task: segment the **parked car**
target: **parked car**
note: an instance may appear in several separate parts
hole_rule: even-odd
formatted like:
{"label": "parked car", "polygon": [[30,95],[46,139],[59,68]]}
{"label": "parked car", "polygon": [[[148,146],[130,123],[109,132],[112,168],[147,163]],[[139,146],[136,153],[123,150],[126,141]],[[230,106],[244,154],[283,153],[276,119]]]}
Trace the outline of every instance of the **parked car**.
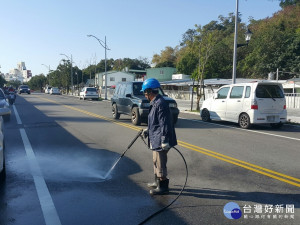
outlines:
{"label": "parked car", "polygon": [[50,94],[50,91],[52,87],[50,86],[46,86],[45,88],[45,92],[46,94]]}
{"label": "parked car", "polygon": [[5,147],[4,141],[3,128],[3,120],[1,116],[0,118],[0,182],[4,182],[2,181],[4,180],[6,176],[5,165],[5,157],[4,153]]}
{"label": "parked car", "polygon": [[82,98],[83,100],[88,99],[97,100],[99,99],[99,95],[97,89],[93,87],[84,87],[80,92],[79,100],[80,99]]}
{"label": "parked car", "polygon": [[254,82],[252,83],[234,84],[222,86],[214,95],[214,96],[204,101],[200,110],[200,114],[203,121],[217,120],[221,120],[235,122],[239,124],[241,128],[247,129],[253,124],[270,124],[272,127],[277,128],[281,127],[287,120],[286,102],[282,86],[281,84],[273,82]]}
{"label": "parked car", "polygon": [[21,85],[20,87],[19,85],[18,93],[20,94],[25,93],[30,94],[30,90],[28,86],[26,85]]}
{"label": "parked car", "polygon": [[2,116],[4,120],[4,121],[8,121],[10,120],[11,112],[7,98],[3,90],[1,88],[0,91],[0,116]]}
{"label": "parked car", "polygon": [[59,89],[60,88],[54,87],[53,86],[50,90],[49,94],[52,95],[60,95],[61,93]]}
{"label": "parked car", "polygon": [[[133,81],[135,82],[122,82],[117,84],[113,97],[111,99],[113,119],[119,119],[121,114],[131,115],[131,120],[134,125],[139,125],[143,121],[147,122],[149,111],[150,104],[149,102],[141,91],[143,82]],[[175,125],[178,119],[179,111],[177,104],[175,100],[166,96],[163,92],[161,88],[159,90],[159,94],[163,96],[165,100],[169,103],[170,110],[172,115],[173,122]]]}

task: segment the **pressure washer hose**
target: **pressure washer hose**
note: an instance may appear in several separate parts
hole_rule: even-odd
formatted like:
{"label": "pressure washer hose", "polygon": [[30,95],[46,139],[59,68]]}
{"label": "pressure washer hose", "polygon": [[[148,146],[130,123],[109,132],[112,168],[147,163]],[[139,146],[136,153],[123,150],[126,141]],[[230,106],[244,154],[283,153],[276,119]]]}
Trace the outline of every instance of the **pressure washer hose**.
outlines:
{"label": "pressure washer hose", "polygon": [[[181,190],[173,201],[169,204],[156,212],[152,214],[144,220],[143,221],[138,224],[140,225],[144,224],[148,221],[162,212],[173,204],[180,196],[184,190],[186,186],[188,177],[188,169],[186,161],[184,157],[180,151],[175,147],[171,147],[173,148],[179,153],[183,160],[185,165],[186,171],[186,177],[185,182]],[[148,146],[145,141],[143,137],[141,135],[141,138],[143,141],[147,146],[148,148]]]}

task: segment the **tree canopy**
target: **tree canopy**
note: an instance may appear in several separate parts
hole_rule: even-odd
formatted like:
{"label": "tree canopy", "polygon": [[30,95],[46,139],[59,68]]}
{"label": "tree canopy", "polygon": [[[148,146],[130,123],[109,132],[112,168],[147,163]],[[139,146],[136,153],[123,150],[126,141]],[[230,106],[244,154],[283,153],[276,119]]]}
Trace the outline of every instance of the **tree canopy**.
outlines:
{"label": "tree canopy", "polygon": [[287,6],[299,4],[300,2],[300,0],[280,0],[280,6],[283,8]]}
{"label": "tree canopy", "polygon": [[[105,72],[105,60],[101,60],[100,62],[93,64],[90,63],[86,68],[80,69],[76,64],[72,64],[72,78],[71,75],[71,64],[69,60],[62,59],[56,69],[49,72],[45,78],[41,81],[42,77],[38,76],[35,76],[29,81],[34,80],[28,84],[35,88],[39,86],[36,83],[38,79],[41,83],[43,80],[43,85],[49,85],[57,87],[62,88],[68,92],[71,86],[72,80],[74,86],[79,86],[87,82],[88,79],[94,79],[96,73]],[[146,58],[139,57],[141,58],[135,59],[125,58],[116,60],[112,59],[107,59],[107,71],[115,70],[118,71],[127,70],[125,69],[144,70],[150,67],[149,62]]]}
{"label": "tree canopy", "polygon": [[[238,43],[241,44],[245,43],[244,34],[248,28],[253,32],[252,38],[247,47],[240,47],[237,51],[237,77],[244,78],[266,78],[269,72],[274,72],[277,70],[298,73],[300,68],[300,19],[300,0],[286,0],[280,2],[282,9],[266,19],[258,20],[251,18],[247,25],[238,18]],[[218,20],[214,20],[205,25],[195,25],[195,28],[190,28],[182,35],[182,39],[178,46],[172,47],[168,46],[159,54],[155,54],[152,61],[157,67],[174,65],[177,69],[177,73],[182,73],[199,77],[200,74],[205,78],[231,78],[232,74],[235,16],[232,12],[227,16],[219,16]],[[286,73],[281,73],[280,78],[285,79],[291,76]]]}
{"label": "tree canopy", "polygon": [[42,91],[45,86],[47,82],[47,78],[42,74],[34,76],[33,76],[28,83],[29,87],[33,90],[37,90]]}

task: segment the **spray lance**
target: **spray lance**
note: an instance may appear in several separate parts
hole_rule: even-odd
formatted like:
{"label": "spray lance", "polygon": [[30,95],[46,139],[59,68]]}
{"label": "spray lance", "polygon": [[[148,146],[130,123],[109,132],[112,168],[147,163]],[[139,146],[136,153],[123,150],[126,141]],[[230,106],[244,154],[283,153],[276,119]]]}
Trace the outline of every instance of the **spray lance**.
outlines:
{"label": "spray lance", "polygon": [[[184,190],[186,186],[188,177],[188,170],[186,161],[182,154],[176,147],[171,147],[174,149],[179,153],[183,160],[185,165],[186,171],[186,177],[185,182],[181,190],[173,201],[161,209],[155,212],[149,216],[141,222],[138,224],[140,225],[144,224],[154,217],[162,212],[173,204],[180,196]],[[107,173],[104,178],[105,180],[107,177],[115,167],[121,159],[125,154],[131,147],[140,136],[141,138],[147,147],[148,149],[148,146],[142,134],[143,133],[143,129],[141,129],[137,134],[135,137],[128,146],[127,148],[120,156],[116,161],[111,168]]]}
{"label": "spray lance", "polygon": [[135,142],[141,135],[143,131],[144,130],[140,130],[138,133],[128,146],[127,148],[120,156],[116,161],[111,168],[107,173],[104,178],[105,180],[108,176],[118,163],[125,154],[131,147]]}

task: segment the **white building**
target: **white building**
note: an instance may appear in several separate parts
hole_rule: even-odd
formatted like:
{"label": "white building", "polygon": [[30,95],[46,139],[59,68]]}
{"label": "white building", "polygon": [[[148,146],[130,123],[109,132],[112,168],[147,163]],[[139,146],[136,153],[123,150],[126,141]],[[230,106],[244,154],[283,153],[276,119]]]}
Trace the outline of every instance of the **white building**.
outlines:
{"label": "white building", "polygon": [[20,62],[17,64],[17,68],[12,69],[8,72],[10,73],[5,74],[5,80],[8,81],[19,80],[22,84],[23,82],[27,82],[31,79],[32,75],[31,70],[27,70],[25,64],[25,62]]}
{"label": "white building", "polygon": [[[134,81],[135,77],[135,74],[130,73],[126,72],[116,71],[110,71],[108,72],[107,73],[107,87],[113,87],[119,82]],[[105,73],[97,73],[96,75],[95,86],[97,86],[101,87],[105,86]]]}

